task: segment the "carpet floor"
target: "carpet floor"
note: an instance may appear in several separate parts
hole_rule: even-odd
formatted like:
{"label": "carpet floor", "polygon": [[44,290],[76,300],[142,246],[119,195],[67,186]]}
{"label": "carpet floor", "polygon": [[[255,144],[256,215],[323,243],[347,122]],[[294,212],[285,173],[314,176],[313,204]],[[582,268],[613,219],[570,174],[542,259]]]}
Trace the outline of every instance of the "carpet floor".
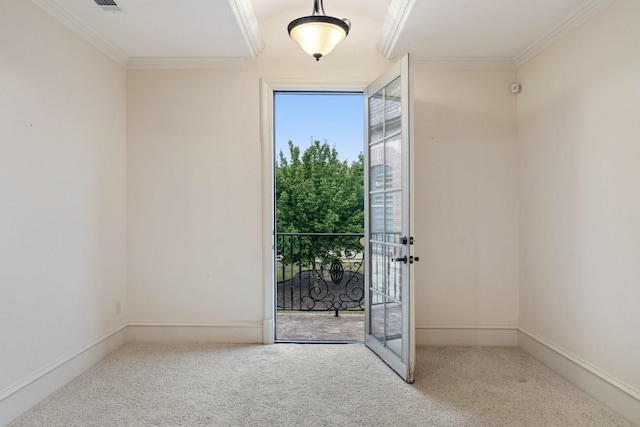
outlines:
{"label": "carpet floor", "polygon": [[631,426],[627,421],[516,347],[418,347],[415,384],[406,384],[362,344],[278,344],[274,345],[158,344],[128,343],[12,422],[11,427],[32,426],[534,426],[590,427]]}

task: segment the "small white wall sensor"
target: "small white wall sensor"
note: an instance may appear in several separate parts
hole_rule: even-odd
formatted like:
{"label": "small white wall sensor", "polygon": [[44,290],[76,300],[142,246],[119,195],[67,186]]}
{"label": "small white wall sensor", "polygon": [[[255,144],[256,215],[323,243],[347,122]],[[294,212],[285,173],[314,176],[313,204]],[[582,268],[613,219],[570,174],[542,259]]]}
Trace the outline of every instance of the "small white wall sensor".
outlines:
{"label": "small white wall sensor", "polygon": [[511,85],[511,92],[514,93],[520,93],[521,89],[521,88],[520,84],[515,83]]}

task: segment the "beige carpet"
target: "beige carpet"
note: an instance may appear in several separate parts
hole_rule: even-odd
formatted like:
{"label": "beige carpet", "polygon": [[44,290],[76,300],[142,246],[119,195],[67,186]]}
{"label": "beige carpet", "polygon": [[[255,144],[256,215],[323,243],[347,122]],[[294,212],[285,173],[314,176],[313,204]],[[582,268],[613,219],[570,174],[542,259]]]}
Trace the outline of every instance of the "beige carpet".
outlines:
{"label": "beige carpet", "polygon": [[310,345],[288,344],[243,346],[239,345],[191,344],[160,345],[131,343],[126,345],[16,420],[11,426],[463,426],[631,426],[624,419],[585,394],[517,348],[497,347],[422,347],[418,349],[416,382],[411,385],[405,383],[363,345]]}

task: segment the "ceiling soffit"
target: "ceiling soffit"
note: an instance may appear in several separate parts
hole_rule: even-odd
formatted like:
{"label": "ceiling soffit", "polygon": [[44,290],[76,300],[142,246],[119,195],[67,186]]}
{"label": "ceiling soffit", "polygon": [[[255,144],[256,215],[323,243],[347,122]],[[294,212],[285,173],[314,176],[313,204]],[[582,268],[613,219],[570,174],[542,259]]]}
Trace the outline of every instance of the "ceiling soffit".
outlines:
{"label": "ceiling soffit", "polygon": [[[551,30],[535,42],[512,57],[422,57],[414,55],[414,64],[419,67],[430,68],[516,68],[526,63],[563,36],[593,15],[610,4],[613,0],[587,0],[584,5],[574,11]],[[417,0],[392,0],[387,16],[377,43],[377,49],[388,59],[399,56],[407,52],[399,52],[395,49],[398,41],[402,36],[403,30]]]}
{"label": "ceiling soffit", "polygon": [[[226,0],[230,12],[235,18],[239,32],[242,36],[247,55],[233,57],[215,57],[211,56],[193,57],[142,57],[130,56],[74,15],[63,0],[31,0],[37,5],[120,64],[129,68],[235,68],[244,67],[260,53],[265,46],[251,0]],[[587,0],[583,5],[572,13],[534,43],[511,57],[434,57],[420,56],[419,52],[414,53],[415,66],[431,68],[513,68],[521,66],[590,17],[611,3],[613,0]],[[416,0],[391,0],[377,43],[377,50],[388,59],[406,53],[399,51],[398,42],[403,36],[408,20],[420,18],[412,15],[412,11],[417,4]]]}
{"label": "ceiling soffit", "polygon": [[57,0],[31,0],[37,5],[70,29],[75,32],[115,61],[121,65],[126,66],[128,61],[128,56],[91,28],[78,19]]}
{"label": "ceiling soffit", "polygon": [[141,57],[129,56],[124,52],[89,26],[76,17],[69,8],[64,6],[64,1],[58,0],[31,0],[38,6],[70,29],[75,32],[118,63],[129,68],[236,68],[244,66],[257,57],[264,46],[257,19],[254,13],[251,0],[228,0],[229,7],[237,22],[237,26],[242,36],[250,57]]}

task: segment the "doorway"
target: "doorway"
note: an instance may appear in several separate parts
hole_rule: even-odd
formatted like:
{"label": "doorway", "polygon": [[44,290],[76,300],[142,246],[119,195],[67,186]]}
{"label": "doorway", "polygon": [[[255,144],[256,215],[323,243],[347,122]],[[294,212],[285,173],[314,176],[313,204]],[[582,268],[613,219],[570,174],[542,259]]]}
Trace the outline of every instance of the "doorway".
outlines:
{"label": "doorway", "polygon": [[[413,136],[411,76],[411,54],[406,54],[373,82],[332,82],[293,80],[261,80],[261,115],[263,222],[262,227],[263,315],[262,322],[263,344],[275,343],[275,256],[276,244],[274,186],[275,171],[274,156],[274,94],[278,91],[334,90],[360,92],[364,93],[365,129],[365,266],[365,345],[375,353],[407,382],[412,382],[415,363],[415,289],[413,285],[416,281],[413,263],[419,259],[414,253],[412,232],[414,215],[413,192]],[[376,222],[381,229],[372,229],[372,219],[381,215],[383,220]],[[387,222],[385,217],[390,215],[401,222]],[[392,204],[393,211],[387,209],[387,204]],[[387,176],[400,178],[388,180]],[[370,180],[373,174],[377,181]],[[383,163],[377,164],[378,157]]]}
{"label": "doorway", "polygon": [[273,101],[274,224],[274,280],[275,342],[362,342],[364,338],[364,132],[363,92],[354,91],[289,91],[274,91]]}

